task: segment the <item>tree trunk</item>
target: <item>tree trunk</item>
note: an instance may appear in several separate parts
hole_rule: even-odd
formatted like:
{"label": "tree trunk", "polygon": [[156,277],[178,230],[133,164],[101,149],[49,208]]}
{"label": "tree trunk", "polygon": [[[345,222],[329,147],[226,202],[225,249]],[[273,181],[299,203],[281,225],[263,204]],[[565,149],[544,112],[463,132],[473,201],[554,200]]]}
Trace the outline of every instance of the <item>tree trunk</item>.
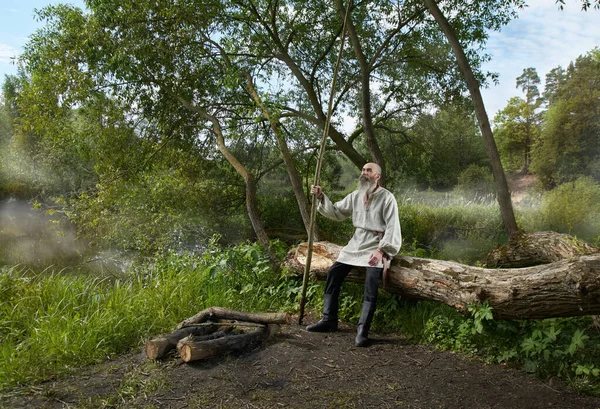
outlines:
{"label": "tree trunk", "polygon": [[[315,120],[320,129],[324,130],[326,125],[327,116],[323,111],[318,89],[316,89],[312,81],[304,75],[304,71],[294,60],[290,55],[286,46],[279,36],[277,27],[269,27],[268,23],[257,14],[254,8],[250,8],[248,11],[253,14],[259,24],[265,28],[270,35],[270,38],[277,47],[275,57],[286,65],[290,69],[291,73],[298,81],[303,90],[304,90],[315,115]],[[330,126],[329,138],[335,143],[336,147],[353,163],[360,168],[364,165],[365,160],[359,152],[345,139],[343,134]]]}
{"label": "tree trunk", "polygon": [[488,253],[484,261],[488,267],[497,268],[519,268],[551,263],[566,259],[589,254],[600,253],[600,248],[599,248],[569,235],[552,232],[536,232],[532,233],[519,233],[512,236],[508,244],[497,247]]}
{"label": "tree trunk", "polygon": [[261,219],[257,204],[256,185],[256,181],[254,176],[235,156],[226,146],[219,119],[193,104],[187,100],[176,94],[168,88],[164,87],[167,91],[176,97],[185,108],[200,115],[206,120],[213,124],[213,132],[216,136],[218,149],[232,166],[244,180],[246,189],[246,206],[248,215],[258,240],[264,248],[268,250],[273,261],[275,257],[269,250],[269,239]]}
{"label": "tree trunk", "polygon": [[282,324],[289,323],[291,318],[290,314],[286,313],[266,313],[242,312],[220,307],[210,307],[183,321],[177,326],[178,329],[212,320],[232,320],[262,324]]}
{"label": "tree trunk", "polygon": [[467,84],[475,109],[476,116],[478,120],[479,126],[485,141],[486,149],[491,165],[500,209],[505,229],[509,237],[518,232],[518,227],[515,218],[508,186],[498,151],[489,122],[482,97],[480,92],[479,83],[474,75],[469,62],[459,41],[455,31],[439,8],[435,0],[423,0],[429,11],[435,19],[447,38],[452,48],[457,59],[458,64]]}
{"label": "tree trunk", "polygon": [[[381,167],[381,175],[380,184],[385,187],[386,171],[385,162],[380,148],[376,139],[373,124],[371,108],[370,79],[371,68],[364,53],[359,39],[355,29],[353,21],[351,17],[351,12],[346,18],[346,9],[340,0],[336,0],[336,5],[338,14],[342,19],[347,18],[347,29],[349,39],[360,67],[361,98],[360,99],[363,125],[365,134],[365,141],[373,161]],[[360,164],[361,169],[364,164]]]}
{"label": "tree trunk", "polygon": [[[401,256],[394,259],[382,287],[390,293],[396,294],[413,299],[430,300],[444,303],[457,309],[461,313],[468,314],[468,306],[473,303],[481,303],[487,301],[496,319],[537,319],[600,314],[600,254],[586,256],[580,256],[540,266],[515,269],[491,269],[468,266],[454,262]],[[320,242],[314,244],[311,272],[313,276],[320,280],[326,279],[327,270],[337,258],[341,247],[331,243]],[[302,275],[306,258],[306,243],[289,253],[285,262],[296,274]],[[365,268],[355,268],[347,278],[352,281],[364,282]]]}
{"label": "tree trunk", "polygon": [[279,331],[279,325],[275,324],[268,324],[254,331],[244,334],[226,336],[210,340],[198,340],[191,336],[185,338],[180,341],[177,346],[181,357],[184,362],[189,362],[229,352],[243,350],[251,347],[255,344],[264,340],[275,334]]}
{"label": "tree trunk", "polygon": [[[245,78],[248,91],[257,105],[258,105],[269,122],[273,131],[281,153],[298,205],[298,206],[307,234],[309,233],[311,223],[307,199],[303,189],[302,182],[294,163],[293,159],[284,136],[281,130],[280,122],[274,117],[270,115],[269,111],[263,103],[255,88],[251,75],[247,72],[241,73]],[[318,234],[314,230],[313,237],[318,241]]]}

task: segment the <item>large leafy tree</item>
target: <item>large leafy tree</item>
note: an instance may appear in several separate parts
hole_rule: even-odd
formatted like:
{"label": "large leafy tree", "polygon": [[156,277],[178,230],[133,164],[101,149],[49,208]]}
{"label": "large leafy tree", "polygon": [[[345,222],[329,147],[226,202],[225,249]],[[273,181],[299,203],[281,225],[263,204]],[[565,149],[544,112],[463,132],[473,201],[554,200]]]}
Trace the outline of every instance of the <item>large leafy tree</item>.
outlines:
{"label": "large leafy tree", "polygon": [[[161,4],[150,2],[130,2],[90,1],[89,6],[95,13],[86,16],[81,10],[67,6],[48,7],[40,15],[50,23],[32,39],[23,59],[28,70],[36,75],[44,75],[56,98],[62,100],[61,108],[68,109],[72,104],[90,101],[100,91],[118,100],[125,116],[136,116],[150,123],[169,139],[176,139],[189,147],[206,145],[207,138],[213,140],[223,155],[244,178],[246,186],[247,208],[259,240],[265,245],[268,241],[258,213],[256,199],[256,179],[252,171],[239,160],[233,152],[237,149],[259,152],[248,157],[259,162],[263,159],[260,153],[262,132],[248,131],[258,127],[240,107],[248,106],[248,99],[244,99],[235,87],[218,86],[236,81],[236,77],[231,75],[231,70],[212,56],[214,49],[205,39],[206,31],[214,30],[218,23],[219,3],[205,4],[202,22],[189,20],[189,16],[198,14],[192,3],[174,9],[172,13]],[[238,141],[243,146],[228,146],[225,140],[225,132]],[[238,121],[235,126],[223,122],[234,119]]]}
{"label": "large leafy tree", "polygon": [[545,186],[549,188],[561,183],[574,180],[581,175],[592,175],[596,180],[600,180],[600,138],[600,81],[600,49],[596,48],[585,55],[578,57],[575,62],[570,64],[566,70],[556,69],[555,74],[564,72],[564,76],[553,75],[550,89],[552,98],[544,117],[544,127],[539,141],[535,147],[532,168]]}
{"label": "large leafy tree", "polygon": [[[423,0],[429,11],[444,33],[452,48],[470,93],[481,132],[483,136],[490,161],[500,209],[505,229],[508,235],[512,236],[519,231],[514,214],[509,190],[502,166],[499,153],[496,145],[480,90],[480,82],[477,78],[465,50],[465,46],[458,35],[459,31],[454,26],[462,27],[461,21],[452,22],[446,17],[446,13],[440,8],[435,0]],[[504,14],[504,20],[492,19],[492,23],[497,27],[508,20],[512,15],[510,10]],[[523,1],[516,1],[500,2],[505,5],[522,7]],[[476,9],[486,6],[478,1],[470,5]],[[447,8],[452,11],[451,7]]]}
{"label": "large leafy tree", "polygon": [[[257,205],[257,185],[264,174],[279,163],[271,153],[275,149],[284,151],[281,129],[305,129],[309,131],[294,135],[287,133],[292,150],[284,161],[310,148],[326,121],[325,106],[335,63],[335,45],[340,41],[342,20],[348,14],[350,44],[344,51],[340,72],[341,89],[336,90],[336,113],[329,135],[332,143],[329,148],[341,151],[359,168],[368,159],[378,161],[385,168],[385,156],[379,147],[382,130],[392,130],[397,117],[414,115],[416,111],[461,96],[465,90],[450,50],[434,21],[426,18],[424,5],[419,1],[391,2],[382,0],[347,4],[313,0],[291,1],[245,1],[229,0],[165,2],[143,1],[88,0],[89,14],[68,6],[48,7],[40,14],[49,24],[33,37],[22,60],[48,110],[68,110],[102,94],[108,99],[117,101],[127,119],[137,119],[151,125],[170,141],[180,141],[183,146],[212,146],[207,155],[216,158],[214,146],[244,180],[247,211],[257,237],[264,244],[268,240]],[[477,48],[485,42],[485,28],[496,28],[511,17],[512,2],[489,1],[475,3],[453,2],[447,5],[456,14],[457,36],[469,50],[470,63],[482,82],[484,77],[476,71],[481,59]]]}
{"label": "large leafy tree", "polygon": [[517,79],[517,88],[521,88],[525,94],[526,98],[514,97],[510,99],[506,107],[499,112],[495,118],[496,129],[495,136],[498,140],[503,158],[510,169],[521,169],[522,174],[527,174],[529,170],[532,148],[539,136],[541,125],[541,117],[538,110],[542,103],[538,87],[540,81],[535,68],[527,68]]}

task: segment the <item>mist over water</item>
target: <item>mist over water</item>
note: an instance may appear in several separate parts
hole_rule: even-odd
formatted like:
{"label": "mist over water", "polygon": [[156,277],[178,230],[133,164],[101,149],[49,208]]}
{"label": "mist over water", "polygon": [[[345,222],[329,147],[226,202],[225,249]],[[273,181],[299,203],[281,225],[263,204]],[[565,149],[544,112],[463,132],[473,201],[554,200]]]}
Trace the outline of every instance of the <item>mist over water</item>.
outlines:
{"label": "mist over water", "polygon": [[0,201],[0,265],[28,267],[38,271],[51,267],[61,269],[65,267],[83,267],[87,270],[97,271],[101,273],[112,273],[123,270],[122,260],[110,251],[97,252],[92,250],[84,240],[78,239],[76,229],[60,211],[47,211],[34,208],[31,203],[22,200],[12,199]]}
{"label": "mist over water", "polygon": [[67,264],[77,262],[82,259],[85,248],[77,239],[76,231],[66,220],[63,216],[58,213],[51,214],[34,208],[31,204],[24,201],[12,199],[0,202],[0,263],[8,265],[45,266],[58,263]]}

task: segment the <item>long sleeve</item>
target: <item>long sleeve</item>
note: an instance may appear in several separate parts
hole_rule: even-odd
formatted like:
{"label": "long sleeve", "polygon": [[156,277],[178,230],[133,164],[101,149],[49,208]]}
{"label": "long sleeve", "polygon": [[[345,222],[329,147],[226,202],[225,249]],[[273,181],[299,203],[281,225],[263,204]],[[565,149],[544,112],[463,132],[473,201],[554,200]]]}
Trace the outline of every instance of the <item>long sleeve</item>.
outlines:
{"label": "long sleeve", "polygon": [[318,201],[317,210],[324,216],[331,219],[338,221],[342,221],[353,215],[353,203],[352,198],[353,192],[344,198],[340,201],[333,204],[329,198],[324,194],[322,199]]}
{"label": "long sleeve", "polygon": [[325,217],[338,221],[342,221],[351,217],[355,230],[353,236],[348,243],[340,252],[337,261],[354,266],[370,267],[369,260],[374,251],[379,248],[386,254],[392,257],[399,253],[402,241],[396,200],[392,193],[383,188],[379,188],[373,195],[370,203],[365,204],[364,200],[356,190],[340,201],[333,204],[330,199],[325,196],[319,201],[318,210]]}
{"label": "long sleeve", "polygon": [[397,203],[394,197],[390,195],[383,208],[383,217],[385,221],[385,228],[383,236],[379,243],[379,248],[386,254],[392,257],[399,253],[402,243],[401,229],[399,220]]}

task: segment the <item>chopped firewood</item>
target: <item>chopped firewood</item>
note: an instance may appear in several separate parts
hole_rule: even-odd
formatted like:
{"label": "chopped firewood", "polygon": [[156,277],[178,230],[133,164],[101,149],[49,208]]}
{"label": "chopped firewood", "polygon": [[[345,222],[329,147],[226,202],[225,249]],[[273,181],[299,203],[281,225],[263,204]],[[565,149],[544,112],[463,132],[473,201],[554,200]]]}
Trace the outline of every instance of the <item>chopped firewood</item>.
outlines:
{"label": "chopped firewood", "polygon": [[184,362],[189,362],[233,351],[237,351],[249,348],[256,344],[265,340],[279,331],[280,326],[276,324],[268,324],[248,333],[224,336],[215,339],[207,340],[199,340],[194,336],[189,336],[179,341],[177,348],[181,357]]}
{"label": "chopped firewood", "polygon": [[183,328],[191,325],[205,322],[209,320],[232,320],[262,324],[285,324],[290,322],[290,314],[286,313],[266,313],[244,312],[218,307],[210,307],[185,320],[178,325],[177,328]]}
{"label": "chopped firewood", "polygon": [[221,328],[221,327],[212,323],[206,323],[201,326],[196,326],[183,328],[168,334],[164,334],[154,338],[145,343],[145,348],[146,354],[149,359],[160,359],[166,356],[171,351],[175,349],[179,340],[187,336],[192,335],[200,336],[210,334]]}

